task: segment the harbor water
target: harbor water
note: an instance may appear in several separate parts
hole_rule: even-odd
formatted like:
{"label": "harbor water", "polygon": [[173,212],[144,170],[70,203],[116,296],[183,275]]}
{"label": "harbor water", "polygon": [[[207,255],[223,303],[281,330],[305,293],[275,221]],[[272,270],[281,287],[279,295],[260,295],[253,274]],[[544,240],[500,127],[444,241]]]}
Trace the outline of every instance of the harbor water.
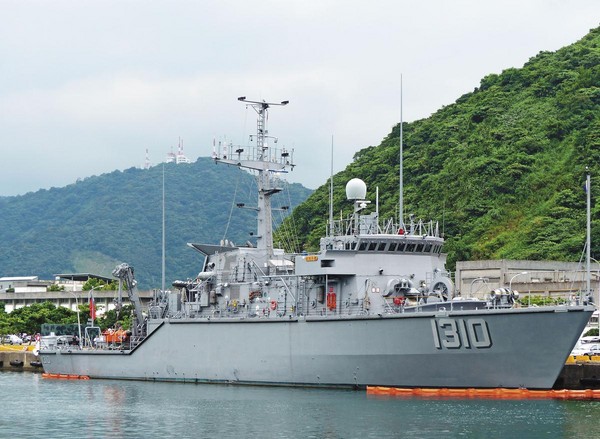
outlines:
{"label": "harbor water", "polygon": [[100,380],[67,380],[45,379],[38,373],[0,372],[0,437],[39,438],[167,438],[404,438],[549,438],[600,437],[600,401],[449,399],[405,399],[368,396],[365,391],[185,384]]}

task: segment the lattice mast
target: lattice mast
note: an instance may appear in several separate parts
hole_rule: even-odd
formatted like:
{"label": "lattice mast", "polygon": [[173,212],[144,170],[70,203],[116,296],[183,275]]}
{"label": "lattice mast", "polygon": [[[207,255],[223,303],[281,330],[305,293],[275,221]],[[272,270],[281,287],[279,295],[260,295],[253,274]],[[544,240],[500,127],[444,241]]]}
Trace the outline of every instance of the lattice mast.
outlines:
{"label": "lattice mast", "polygon": [[283,101],[279,103],[272,103],[264,101],[251,101],[239,96],[238,100],[251,106],[258,115],[257,122],[256,143],[247,151],[240,147],[234,149],[232,145],[227,145],[222,149],[221,156],[216,152],[212,153],[215,161],[237,166],[241,168],[255,170],[258,174],[257,179],[258,193],[257,208],[257,248],[265,251],[268,257],[273,256],[273,238],[272,219],[271,196],[283,189],[274,186],[272,172],[286,172],[288,168],[293,168],[293,158],[285,148],[280,150],[269,145],[269,139],[273,139],[276,144],[278,139],[269,136],[267,126],[268,116],[268,109],[272,106],[286,106],[290,101]]}

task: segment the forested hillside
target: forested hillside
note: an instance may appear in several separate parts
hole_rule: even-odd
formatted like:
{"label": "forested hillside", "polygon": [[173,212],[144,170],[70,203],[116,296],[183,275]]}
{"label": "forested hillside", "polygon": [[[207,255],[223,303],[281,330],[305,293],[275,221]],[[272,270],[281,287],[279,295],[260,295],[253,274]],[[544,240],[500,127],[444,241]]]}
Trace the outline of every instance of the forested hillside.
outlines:
{"label": "forested hillside", "polygon": [[[592,175],[592,198],[597,199],[600,189],[600,29],[593,30],[581,41],[552,53],[541,52],[520,68],[508,68],[500,74],[491,74],[483,78],[479,86],[426,119],[404,124],[404,214],[412,213],[421,218],[438,220],[445,233],[450,269],[459,260],[507,258],[545,260],[579,260],[585,242],[586,220],[586,198],[583,188],[587,165]],[[397,217],[399,177],[399,124],[378,146],[367,147],[355,154],[353,163],[334,177],[335,197],[335,212],[350,212],[352,206],[345,201],[344,188],[349,178],[358,177],[367,183],[370,199],[374,201],[376,185],[380,190],[380,209],[382,218]],[[328,208],[328,185],[323,185],[291,216],[305,238],[306,247],[314,249],[324,231]],[[593,203],[592,256],[600,258],[600,224],[597,203]]]}
{"label": "forested hillside", "polygon": [[[126,262],[134,267],[141,288],[155,288],[161,286],[162,217],[163,166],[159,165],[147,170],[134,168],[88,178],[66,187],[39,191],[21,196],[0,198],[0,276],[38,275],[43,279],[52,279],[52,274],[82,272],[109,275],[117,263]],[[166,268],[167,285],[173,280],[195,276],[200,269],[201,256],[185,244],[189,242],[217,243],[225,238],[239,244],[255,240],[251,234],[256,232],[256,216],[253,210],[235,208],[235,203],[244,203],[248,206],[256,205],[256,183],[251,175],[234,167],[216,165],[210,158],[200,158],[195,164],[165,164]],[[293,183],[273,198],[273,206],[296,206],[310,194],[310,190]],[[274,212],[275,221],[280,222],[282,218],[277,216]]]}

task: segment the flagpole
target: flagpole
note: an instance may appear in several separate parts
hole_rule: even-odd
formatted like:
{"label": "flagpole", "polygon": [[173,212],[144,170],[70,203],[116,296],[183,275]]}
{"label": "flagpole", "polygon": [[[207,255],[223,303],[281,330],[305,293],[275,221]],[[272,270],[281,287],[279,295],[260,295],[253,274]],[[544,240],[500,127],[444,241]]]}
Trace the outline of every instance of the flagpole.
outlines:
{"label": "flagpole", "polygon": [[95,302],[93,296],[93,287],[89,292],[88,302],[89,302],[90,311],[91,327],[95,326],[94,325],[95,315],[96,311],[95,306]]}
{"label": "flagpole", "polygon": [[405,229],[404,225],[403,216],[404,212],[403,199],[403,94],[402,73],[400,76],[400,119],[399,160],[399,228],[403,230]]}
{"label": "flagpole", "polygon": [[93,328],[94,324],[94,321],[96,317],[96,312],[95,301],[93,295],[93,293],[94,289],[103,287],[103,284],[99,285],[97,285],[91,288],[88,293],[88,300],[90,307],[90,313],[91,325]]}
{"label": "flagpole", "polygon": [[333,170],[334,148],[334,140],[332,134],[331,139],[331,149],[330,172],[330,182],[329,205],[330,208],[329,211],[329,236],[334,236],[333,213]]}
{"label": "flagpole", "polygon": [[591,250],[591,180],[588,166],[586,168],[586,185],[587,207],[586,216],[587,222],[586,245],[586,280],[587,296],[590,296],[591,292],[591,274],[590,270]]}
{"label": "flagpole", "polygon": [[164,294],[165,288],[165,276],[166,270],[165,263],[166,255],[165,244],[166,240],[165,233],[165,167],[163,162],[162,171],[162,258],[162,262],[161,270],[162,268],[161,277],[161,290]]}

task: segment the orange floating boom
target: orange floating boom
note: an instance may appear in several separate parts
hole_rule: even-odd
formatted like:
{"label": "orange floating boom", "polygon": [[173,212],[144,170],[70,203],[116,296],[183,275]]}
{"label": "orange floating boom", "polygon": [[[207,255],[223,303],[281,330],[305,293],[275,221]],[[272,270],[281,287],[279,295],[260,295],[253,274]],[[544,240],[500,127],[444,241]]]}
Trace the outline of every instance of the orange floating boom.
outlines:
{"label": "orange floating boom", "polygon": [[432,397],[443,398],[461,398],[506,399],[600,399],[600,389],[596,390],[591,389],[579,390],[564,389],[558,390],[531,390],[523,388],[416,388],[398,388],[374,386],[367,386],[367,395],[380,395],[400,397],[405,397],[428,398]]}
{"label": "orange floating boom", "polygon": [[76,375],[58,374],[54,374],[44,373],[43,372],[42,377],[46,379],[53,379],[74,380],[90,380],[89,376],[83,375]]}

